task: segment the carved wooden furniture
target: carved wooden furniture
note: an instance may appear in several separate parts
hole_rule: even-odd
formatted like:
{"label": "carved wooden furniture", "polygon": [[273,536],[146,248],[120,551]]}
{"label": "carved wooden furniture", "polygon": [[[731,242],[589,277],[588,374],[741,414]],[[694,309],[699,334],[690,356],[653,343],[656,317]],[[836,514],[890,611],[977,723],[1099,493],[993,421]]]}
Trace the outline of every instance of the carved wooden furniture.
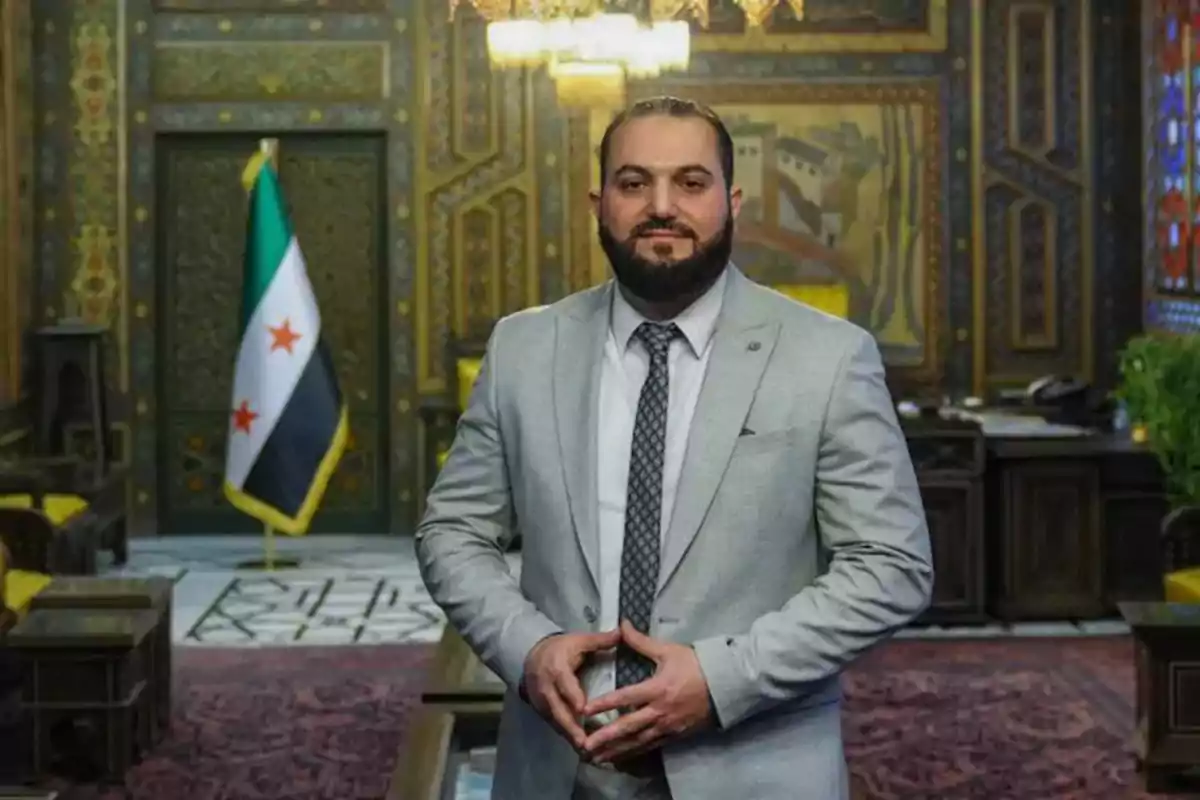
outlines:
{"label": "carved wooden furniture", "polygon": [[447,344],[446,355],[447,388],[444,394],[427,398],[422,404],[420,411],[423,430],[421,439],[426,491],[431,488],[455,435],[458,417],[465,407],[485,354],[490,328],[470,336],[454,339]]}
{"label": "carved wooden furniture", "polygon": [[125,772],[153,743],[156,716],[152,681],[157,626],[162,615],[152,610],[41,610],[32,611],[5,636],[4,649],[15,653],[21,677],[21,722],[28,746],[23,781],[35,781],[48,774],[58,774],[76,781],[120,781]]}
{"label": "carved wooden furniture", "polygon": [[1186,506],[1175,509],[1165,518],[1161,527],[1162,566],[1164,598],[1166,602],[1194,603],[1200,605],[1200,507]]}
{"label": "carved wooden furniture", "polygon": [[38,454],[62,457],[76,454],[68,439],[71,425],[81,425],[88,433],[88,442],[71,483],[75,493],[87,500],[95,516],[103,546],[111,550],[118,564],[124,564],[127,554],[125,516],[124,471],[116,462],[109,419],[104,351],[106,327],[82,324],[62,324],[39,329],[36,333],[36,351],[38,355],[38,380],[35,396],[38,402],[35,431]]}
{"label": "carved wooden furniture", "polygon": [[0,635],[27,611],[32,598],[50,582],[49,566],[56,543],[56,531],[43,515],[29,510],[0,508]]}
{"label": "carved wooden furniture", "polygon": [[1200,605],[1150,602],[1124,602],[1119,604],[1121,614],[1131,627],[1135,644],[1136,688],[1136,731],[1135,752],[1144,775],[1147,791],[1155,793],[1200,791],[1200,700],[1200,619]]}
{"label": "carved wooden furniture", "polygon": [[171,716],[172,656],[172,611],[173,581],[162,577],[133,578],[56,577],[30,600],[29,610],[54,609],[154,611],[158,616],[149,653],[148,676],[154,710],[151,738],[155,742],[170,729]]}
{"label": "carved wooden furniture", "polygon": [[922,416],[902,422],[925,508],[935,566],[935,580],[932,603],[921,620],[930,623],[983,621],[986,617],[984,570],[984,499],[985,441],[978,424]]}
{"label": "carved wooden furniture", "polygon": [[431,673],[439,681],[422,695],[420,711],[405,750],[400,753],[386,800],[436,800],[456,796],[453,787],[462,768],[470,764],[471,751],[495,747],[505,687],[503,683],[480,662],[454,630],[448,626],[439,643]]}
{"label": "carved wooden furniture", "polygon": [[823,284],[812,283],[798,284],[774,284],[771,288],[793,299],[842,319],[850,319],[850,291],[844,282]]}
{"label": "carved wooden furniture", "polygon": [[1005,621],[1049,619],[1094,619],[1112,615],[1117,601],[1161,598],[1162,574],[1157,532],[1167,508],[1158,467],[1147,450],[1121,437],[1098,435],[1067,439],[989,439],[987,476],[989,612]]}

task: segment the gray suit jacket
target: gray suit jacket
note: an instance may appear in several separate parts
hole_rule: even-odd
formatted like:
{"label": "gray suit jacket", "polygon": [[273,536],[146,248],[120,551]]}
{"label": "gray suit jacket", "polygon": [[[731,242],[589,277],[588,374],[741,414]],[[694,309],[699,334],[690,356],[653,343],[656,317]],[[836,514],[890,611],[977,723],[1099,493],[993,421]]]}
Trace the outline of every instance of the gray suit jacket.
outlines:
{"label": "gray suit jacket", "polygon": [[[758,286],[732,268],[690,436],[673,517],[665,539],[652,636],[694,646],[720,723],[717,728],[664,747],[663,758],[672,793],[679,798],[841,800],[847,793],[840,730],[839,672],[852,660],[918,615],[929,603],[933,574],[925,516],[904,438],[897,422],[876,344],[865,331]],[[596,423],[599,371],[614,286],[611,282],[544,308],[517,313],[498,323],[451,452],[432,490],[416,538],[417,555],[428,591],[472,648],[511,688],[503,711],[493,797],[505,800],[569,799],[579,760],[574,751],[516,692],[529,650],[554,632],[594,630],[599,598],[597,582]],[[502,554],[518,525],[523,536],[519,582],[511,573]]]}

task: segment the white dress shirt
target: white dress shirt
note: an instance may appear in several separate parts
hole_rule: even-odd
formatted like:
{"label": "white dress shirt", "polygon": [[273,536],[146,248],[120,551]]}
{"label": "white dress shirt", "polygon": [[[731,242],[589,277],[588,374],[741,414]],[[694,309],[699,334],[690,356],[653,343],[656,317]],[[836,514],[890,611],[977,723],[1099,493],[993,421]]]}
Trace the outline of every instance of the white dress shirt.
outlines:
{"label": "white dress shirt", "polygon": [[[613,294],[609,334],[604,350],[599,393],[597,472],[600,610],[597,630],[608,631],[619,625],[620,577],[625,528],[626,499],[633,431],[640,393],[649,371],[649,355],[642,343],[632,338],[637,327],[646,320],[629,304],[618,289]],[[663,471],[661,536],[665,538],[671,518],[690,428],[710,354],[714,333],[728,276],[723,272],[711,288],[673,321],[684,336],[671,342],[668,353],[669,395]],[[610,654],[597,660],[583,675],[584,689],[589,698],[597,697],[615,688],[615,659]]]}

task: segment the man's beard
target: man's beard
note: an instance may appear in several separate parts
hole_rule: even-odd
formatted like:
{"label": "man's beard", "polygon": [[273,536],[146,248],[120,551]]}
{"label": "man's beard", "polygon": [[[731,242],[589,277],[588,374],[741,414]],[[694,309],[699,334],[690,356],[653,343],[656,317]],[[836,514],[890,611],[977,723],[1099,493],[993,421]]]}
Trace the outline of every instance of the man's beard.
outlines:
{"label": "man's beard", "polygon": [[[610,262],[617,281],[634,296],[649,303],[663,303],[681,299],[699,297],[718,279],[728,264],[733,244],[734,223],[732,215],[728,215],[722,229],[708,241],[700,243],[691,229],[669,221],[652,221],[636,226],[627,241],[618,241],[601,219],[598,228],[599,241]],[[676,260],[650,260],[638,254],[635,248],[637,240],[642,234],[657,229],[672,230],[692,238],[695,248],[690,256]]]}

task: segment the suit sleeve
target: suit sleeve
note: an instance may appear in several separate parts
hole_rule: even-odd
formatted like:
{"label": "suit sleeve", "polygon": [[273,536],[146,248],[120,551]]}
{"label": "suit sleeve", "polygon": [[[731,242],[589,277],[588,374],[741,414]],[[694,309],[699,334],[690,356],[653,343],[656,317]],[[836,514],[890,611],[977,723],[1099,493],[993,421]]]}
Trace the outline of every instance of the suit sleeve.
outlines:
{"label": "suit sleeve", "polygon": [[446,612],[449,621],[484,663],[511,687],[519,687],[527,654],[538,641],[562,630],[524,597],[504,555],[514,531],[511,493],[506,464],[505,443],[498,416],[499,371],[496,365],[503,363],[500,343],[505,322],[501,320],[493,332],[467,406],[459,420],[454,442],[427,500],[425,514],[415,533],[415,550],[422,577],[433,600]]}
{"label": "suit sleeve", "polygon": [[694,644],[720,726],[727,728],[775,705],[800,697],[820,687],[862,653],[919,615],[929,604],[933,581],[931,547],[922,503],[905,439],[897,420],[875,340],[864,333],[842,359],[829,398],[819,447],[814,502],[815,521],[822,544],[832,557],[827,571],[778,610],[761,616],[742,634],[705,639]]}

